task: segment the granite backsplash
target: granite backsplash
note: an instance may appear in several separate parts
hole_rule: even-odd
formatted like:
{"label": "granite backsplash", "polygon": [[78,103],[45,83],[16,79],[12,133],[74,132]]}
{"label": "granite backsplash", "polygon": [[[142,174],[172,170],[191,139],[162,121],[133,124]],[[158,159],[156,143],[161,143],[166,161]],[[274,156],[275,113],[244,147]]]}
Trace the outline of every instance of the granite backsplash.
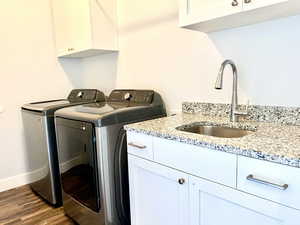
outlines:
{"label": "granite backsplash", "polygon": [[[272,106],[248,105],[248,116],[240,116],[240,120],[252,121],[257,122],[267,122],[278,123],[288,125],[300,125],[300,107],[294,107]],[[226,117],[230,115],[231,105],[229,104],[210,103],[188,102],[183,102],[182,107],[182,112],[191,114],[196,113],[203,114],[201,115],[207,116]],[[247,106],[245,105],[239,105],[239,110],[245,110]]]}

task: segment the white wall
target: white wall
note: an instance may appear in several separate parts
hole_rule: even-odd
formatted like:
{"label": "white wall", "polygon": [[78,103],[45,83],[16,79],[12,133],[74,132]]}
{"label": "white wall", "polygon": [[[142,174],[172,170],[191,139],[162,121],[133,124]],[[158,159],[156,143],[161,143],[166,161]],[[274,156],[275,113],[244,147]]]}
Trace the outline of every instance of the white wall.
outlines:
{"label": "white wall", "polygon": [[300,78],[297,68],[300,51],[300,32],[298,28],[300,23],[300,16],[265,23],[216,33],[208,35],[198,32],[178,28],[177,0],[119,0],[120,46],[120,53],[94,57],[83,60],[56,60],[51,22],[50,0],[12,0],[2,3],[0,8],[1,18],[0,24],[2,29],[0,39],[0,105],[5,108],[4,113],[0,114],[0,136],[1,146],[0,169],[0,189],[2,179],[22,174],[28,172],[28,164],[23,142],[23,135],[20,110],[20,106],[27,102],[65,97],[71,88],[97,88],[103,90],[107,95],[113,87],[124,88],[153,88],[161,93],[170,111],[180,111],[182,101],[229,102],[231,93],[231,74],[225,78],[225,87],[223,91],[215,91],[213,87],[219,67],[223,59],[232,58],[237,62],[240,73],[240,91],[239,95],[242,103],[249,98],[254,104],[271,105],[284,105],[299,106],[298,95],[298,85]]}
{"label": "white wall", "polygon": [[240,85],[243,91],[255,104],[266,105],[300,106],[299,96],[300,72],[298,68],[300,56],[300,29],[296,28],[300,25],[300,16],[296,16],[251,26],[226,31],[213,34],[209,36],[214,43],[219,52],[226,58],[233,58],[239,66],[240,74]]}
{"label": "white wall", "polygon": [[[1,16],[0,25],[1,29],[0,42],[0,106],[4,108],[4,112],[0,114],[0,140],[1,144],[0,171],[0,190],[14,184],[15,181],[23,182],[27,178],[21,174],[29,172],[29,167],[27,159],[27,154],[24,145],[22,123],[20,110],[21,104],[37,101],[61,98],[65,98],[71,89],[76,88],[96,88],[105,90],[107,92],[115,86],[116,62],[116,55],[106,55],[97,59],[100,62],[94,63],[95,58],[85,61],[63,59],[59,61],[56,59],[55,52],[52,28],[50,0],[10,0],[1,3],[0,12]],[[13,179],[5,180],[9,177]]]}
{"label": "white wall", "polygon": [[[41,100],[52,98],[60,98],[65,95],[73,86],[67,76],[65,76],[62,69],[55,59],[52,35],[49,6],[48,1],[32,0],[12,0],[10,1],[2,2],[0,10],[1,16],[0,24],[1,28],[0,45],[0,75],[1,79],[0,88],[0,105],[4,107],[4,113],[0,114],[0,136],[1,146],[0,169],[0,179],[16,175],[27,171],[25,152],[23,142],[23,134],[20,110],[21,105],[30,101]],[[66,66],[72,66],[71,64]]]}
{"label": "white wall", "polygon": [[117,65],[118,59],[118,53],[113,53],[111,54],[106,54],[87,58],[82,60],[81,64],[82,72],[81,76],[75,79],[74,83],[78,86],[83,86],[89,88],[94,88],[98,89],[102,91],[107,95],[116,87]]}
{"label": "white wall", "polygon": [[296,29],[300,22],[300,16],[283,19],[241,28],[215,33],[208,35],[195,31],[178,28],[177,0],[119,0],[119,21],[121,30],[119,59],[117,83],[117,87],[146,88],[154,88],[162,94],[170,111],[180,111],[182,101],[230,102],[231,96],[232,75],[228,74],[225,82],[223,91],[215,91],[213,87],[222,59],[231,58],[236,62],[239,70],[240,102],[244,104],[248,98],[252,104],[271,105],[299,106],[298,95],[298,86],[300,82],[300,78],[297,64],[300,58],[300,29]]}

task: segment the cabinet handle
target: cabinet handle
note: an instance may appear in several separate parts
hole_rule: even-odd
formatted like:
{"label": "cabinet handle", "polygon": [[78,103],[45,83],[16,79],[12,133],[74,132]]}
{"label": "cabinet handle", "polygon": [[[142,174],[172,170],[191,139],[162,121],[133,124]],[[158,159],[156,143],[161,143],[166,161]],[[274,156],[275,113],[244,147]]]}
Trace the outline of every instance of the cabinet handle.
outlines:
{"label": "cabinet handle", "polygon": [[248,4],[252,2],[252,0],[244,0],[244,3]]}
{"label": "cabinet handle", "polygon": [[182,185],[185,183],[185,179],[184,178],[180,178],[179,180],[178,178],[178,182],[181,186]]}
{"label": "cabinet handle", "polygon": [[136,144],[132,143],[128,143],[129,146],[140,149],[144,149],[148,146]]}
{"label": "cabinet handle", "polygon": [[234,7],[238,6],[239,4],[240,3],[236,0],[233,0],[232,5]]}
{"label": "cabinet handle", "polygon": [[68,51],[74,51],[74,48],[68,48]]}
{"label": "cabinet handle", "polygon": [[274,183],[267,181],[254,177],[255,176],[251,174],[247,176],[247,180],[251,181],[265,185],[269,186],[282,190],[286,190],[288,188],[288,184],[280,184]]}

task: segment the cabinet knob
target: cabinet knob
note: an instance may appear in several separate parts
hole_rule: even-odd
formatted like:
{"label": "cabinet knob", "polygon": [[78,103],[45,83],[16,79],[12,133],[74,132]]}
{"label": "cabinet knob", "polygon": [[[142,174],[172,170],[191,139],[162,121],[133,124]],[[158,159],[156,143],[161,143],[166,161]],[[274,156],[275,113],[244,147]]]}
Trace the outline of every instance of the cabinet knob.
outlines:
{"label": "cabinet knob", "polygon": [[[240,3],[236,0],[233,0],[232,5],[234,7],[238,6],[239,4]],[[245,1],[246,1],[247,0],[245,0]]]}
{"label": "cabinet knob", "polygon": [[244,3],[248,4],[252,2],[252,0],[244,0]]}
{"label": "cabinet knob", "polygon": [[184,178],[180,178],[179,180],[178,178],[178,183],[182,185],[183,184],[185,183],[185,179]]}

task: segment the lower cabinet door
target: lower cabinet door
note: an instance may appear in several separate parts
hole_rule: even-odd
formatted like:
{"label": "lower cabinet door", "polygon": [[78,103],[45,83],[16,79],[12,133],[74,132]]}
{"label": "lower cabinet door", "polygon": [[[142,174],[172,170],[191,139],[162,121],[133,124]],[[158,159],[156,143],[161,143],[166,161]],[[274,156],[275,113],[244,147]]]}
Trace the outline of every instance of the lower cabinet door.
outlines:
{"label": "lower cabinet door", "polygon": [[131,225],[189,225],[189,186],[188,175],[166,167],[131,155],[128,156],[129,170],[130,196],[131,210]]}
{"label": "lower cabinet door", "polygon": [[234,189],[221,185],[191,176],[189,177],[190,187],[190,225],[252,225],[256,224],[263,225],[300,225],[300,211],[290,208],[281,205]]}

